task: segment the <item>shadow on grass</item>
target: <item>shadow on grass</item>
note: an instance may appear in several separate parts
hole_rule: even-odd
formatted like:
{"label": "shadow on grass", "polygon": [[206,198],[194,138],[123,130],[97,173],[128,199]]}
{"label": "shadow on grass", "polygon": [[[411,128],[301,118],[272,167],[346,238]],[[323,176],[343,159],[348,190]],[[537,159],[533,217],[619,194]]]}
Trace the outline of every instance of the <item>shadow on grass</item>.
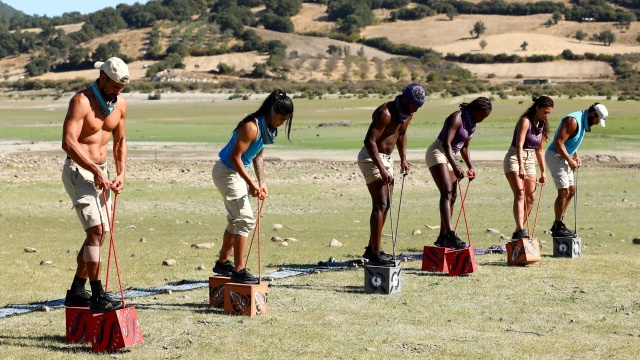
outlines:
{"label": "shadow on grass", "polygon": [[351,293],[355,294],[360,293],[364,293],[364,286],[343,286],[329,285],[325,285],[287,284],[275,284],[271,283],[269,287],[278,288],[283,288],[297,290],[333,291],[341,293]]}
{"label": "shadow on grass", "polygon": [[[90,343],[81,344],[77,343],[66,343],[66,337],[61,335],[55,335],[49,336],[45,335],[35,336],[21,336],[1,335],[0,333],[0,339],[3,346],[6,345],[20,347],[22,348],[27,347],[40,348],[54,351],[80,353],[94,353]],[[129,352],[129,350],[119,350],[113,353],[121,354]]]}
{"label": "shadow on grass", "polygon": [[219,310],[216,308],[212,308],[206,301],[201,303],[166,303],[144,304],[140,304],[134,305],[137,310],[153,310],[158,311],[182,309],[194,312],[203,313],[208,313],[212,310]]}
{"label": "shadow on grass", "polygon": [[443,272],[436,272],[421,270],[407,269],[402,272],[408,275],[414,275],[424,277],[449,277],[451,276],[447,273]]}

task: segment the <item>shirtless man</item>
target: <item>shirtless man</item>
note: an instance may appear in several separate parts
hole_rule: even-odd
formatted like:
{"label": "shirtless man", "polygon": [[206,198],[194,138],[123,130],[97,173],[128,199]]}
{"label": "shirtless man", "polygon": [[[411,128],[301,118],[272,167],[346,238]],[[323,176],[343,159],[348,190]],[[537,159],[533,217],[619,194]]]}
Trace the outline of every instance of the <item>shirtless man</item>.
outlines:
{"label": "shirtless man", "polygon": [[[126,162],[128,149],[125,138],[125,119],[127,112],[127,103],[120,93],[129,81],[129,73],[127,65],[119,58],[113,57],[104,62],[96,62],[95,67],[101,71],[99,77],[90,87],[75,94],[70,101],[67,114],[63,125],[62,148],[67,154],[62,173],[62,179],[65,189],[70,197],[86,235],[77,257],[77,270],[72,284],[65,297],[65,306],[89,307],[91,312],[106,312],[120,308],[123,304],[105,294],[100,278],[100,248],[104,241],[106,232],[110,230],[106,215],[103,195],[103,191],[107,191],[108,202],[110,207],[110,189],[119,194],[124,188]],[[106,161],[108,144],[112,133],[113,135],[113,153],[116,172],[115,178],[111,183]],[[90,282],[91,296],[85,289],[87,277]]]}
{"label": "shirtless man", "polygon": [[407,129],[414,113],[425,103],[425,91],[419,84],[411,84],[404,89],[403,94],[396,97],[394,101],[384,103],[375,110],[372,116],[372,122],[365,137],[364,146],[358,155],[358,164],[364,176],[372,201],[372,209],[370,219],[370,238],[363,257],[370,265],[387,266],[393,266],[394,262],[391,256],[383,252],[381,248],[381,236],[390,204],[389,194],[393,192],[394,176],[391,154],[396,146],[399,150],[401,173],[409,174],[409,165],[406,158]]}

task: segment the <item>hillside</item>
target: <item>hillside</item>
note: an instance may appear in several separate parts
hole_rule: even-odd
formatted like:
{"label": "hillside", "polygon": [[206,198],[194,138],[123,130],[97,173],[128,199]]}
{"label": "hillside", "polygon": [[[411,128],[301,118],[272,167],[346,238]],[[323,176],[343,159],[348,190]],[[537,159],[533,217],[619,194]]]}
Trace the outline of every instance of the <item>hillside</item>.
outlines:
{"label": "hillside", "polygon": [[[443,14],[412,21],[389,21],[392,11],[379,9],[374,11],[376,19],[373,25],[362,28],[359,33],[360,39],[386,38],[393,44],[404,44],[424,49],[432,49],[442,54],[499,54],[516,55],[524,58],[536,55],[558,55],[568,50],[577,55],[592,53],[609,55],[640,53],[640,46],[636,40],[640,34],[640,25],[636,20],[624,28],[615,22],[595,22],[583,23],[562,20],[552,25],[546,24],[551,14],[542,14],[522,16],[484,15],[458,15],[451,20]],[[369,46],[328,38],[329,34],[336,29],[337,23],[328,20],[326,4],[302,3],[301,10],[290,18],[296,33],[286,33],[267,30],[261,25],[243,28],[252,30],[265,42],[276,40],[286,44],[286,54],[281,64],[286,70],[286,79],[301,82],[315,81],[334,82],[365,80],[383,80],[391,82],[424,81],[431,70],[422,65],[402,61],[405,56],[391,54]],[[162,52],[173,42],[187,36],[200,36],[200,41],[221,44],[205,21],[194,17],[192,23],[156,22],[154,28],[126,29],[81,43],[79,46],[93,52],[100,46],[113,41],[119,43],[121,54],[133,60],[130,64],[132,80],[149,80],[147,68],[161,64],[161,59],[145,60],[152,32],[159,34],[159,45]],[[616,77],[613,69],[606,61],[556,61],[539,63],[487,64],[456,63],[480,79],[489,79],[493,83],[508,82],[523,78],[546,78],[554,82],[613,81]],[[184,56],[182,68],[163,73],[165,79],[217,82],[221,80],[245,75],[251,72],[257,64],[264,64],[269,58],[268,54],[251,51],[201,56]],[[36,53],[0,58],[0,73],[9,82],[25,77],[25,66]],[[48,72],[32,78],[43,80],[59,80],[80,77],[90,80],[96,77],[94,69],[76,71]],[[609,29],[616,35],[616,41],[606,47],[593,39],[593,35]],[[55,26],[66,34],[80,31],[83,23]],[[469,34],[477,21],[486,24],[486,31],[478,37]],[[346,52],[351,58],[331,56],[328,51],[332,47]],[[220,64],[232,67],[232,74],[217,74]],[[259,17],[266,13],[264,5],[250,9]],[[579,42],[574,36],[579,30],[586,32],[587,38]],[[231,47],[237,40],[223,40],[222,46]],[[524,0],[510,0],[506,3],[529,3]],[[23,30],[38,33],[40,29]],[[573,6],[568,1],[564,1],[567,7]],[[526,41],[526,49],[521,48]],[[485,43],[481,49],[480,41]],[[417,6],[412,3],[409,8]]]}
{"label": "hillside", "polygon": [[12,15],[17,13],[22,14],[22,12],[17,10],[10,6],[0,1],[0,16],[7,15],[11,16]]}

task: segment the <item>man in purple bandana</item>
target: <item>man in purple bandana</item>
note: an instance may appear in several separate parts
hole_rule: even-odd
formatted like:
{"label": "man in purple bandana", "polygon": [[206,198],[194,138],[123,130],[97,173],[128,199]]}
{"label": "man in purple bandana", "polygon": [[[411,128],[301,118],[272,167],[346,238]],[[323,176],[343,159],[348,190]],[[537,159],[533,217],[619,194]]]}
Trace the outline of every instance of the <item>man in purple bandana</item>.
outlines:
{"label": "man in purple bandana", "polygon": [[[110,203],[110,188],[118,194],[123,190],[128,149],[125,138],[125,119],[127,112],[127,103],[120,93],[129,81],[129,73],[127,65],[119,58],[113,57],[104,62],[96,62],[95,67],[100,70],[99,78],[90,87],[75,94],[70,101],[67,113],[63,125],[62,148],[67,154],[62,173],[62,181],[85,232],[85,238],[77,257],[77,270],[71,286],[66,295],[64,306],[89,307],[92,312],[102,313],[120,308],[123,304],[104,293],[100,278],[100,248],[104,241],[106,232],[110,230],[106,215],[105,207],[111,204],[104,204],[103,191],[107,192],[108,202]],[[107,162],[108,143],[113,133],[113,153],[116,172],[115,178],[111,182]],[[90,283],[91,295],[84,289],[88,278]]]}
{"label": "man in purple bandana", "polygon": [[409,165],[406,159],[407,130],[414,113],[425,103],[425,91],[419,84],[411,84],[404,89],[402,94],[397,96],[394,101],[388,102],[381,105],[373,112],[372,121],[364,141],[364,146],[358,155],[357,162],[364,176],[372,201],[372,209],[370,219],[370,233],[369,242],[362,257],[371,265],[386,266],[393,266],[394,264],[391,256],[383,252],[381,248],[381,236],[389,207],[389,194],[393,192],[394,174],[391,154],[397,144],[400,160],[400,167],[403,174],[409,174]]}

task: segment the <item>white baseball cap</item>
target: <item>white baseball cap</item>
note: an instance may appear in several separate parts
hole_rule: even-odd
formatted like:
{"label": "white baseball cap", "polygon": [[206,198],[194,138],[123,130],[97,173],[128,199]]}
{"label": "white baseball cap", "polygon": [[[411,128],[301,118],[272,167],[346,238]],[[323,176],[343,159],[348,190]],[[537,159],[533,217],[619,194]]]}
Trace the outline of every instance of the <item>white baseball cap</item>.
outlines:
{"label": "white baseball cap", "polygon": [[603,127],[605,127],[605,120],[608,116],[608,111],[606,107],[602,104],[598,104],[594,106],[594,107],[599,119],[599,124]]}
{"label": "white baseball cap", "polygon": [[113,57],[103,62],[99,61],[94,64],[94,68],[104,71],[107,76],[114,81],[121,84],[128,84],[130,79],[128,67],[123,60],[117,57]]}

